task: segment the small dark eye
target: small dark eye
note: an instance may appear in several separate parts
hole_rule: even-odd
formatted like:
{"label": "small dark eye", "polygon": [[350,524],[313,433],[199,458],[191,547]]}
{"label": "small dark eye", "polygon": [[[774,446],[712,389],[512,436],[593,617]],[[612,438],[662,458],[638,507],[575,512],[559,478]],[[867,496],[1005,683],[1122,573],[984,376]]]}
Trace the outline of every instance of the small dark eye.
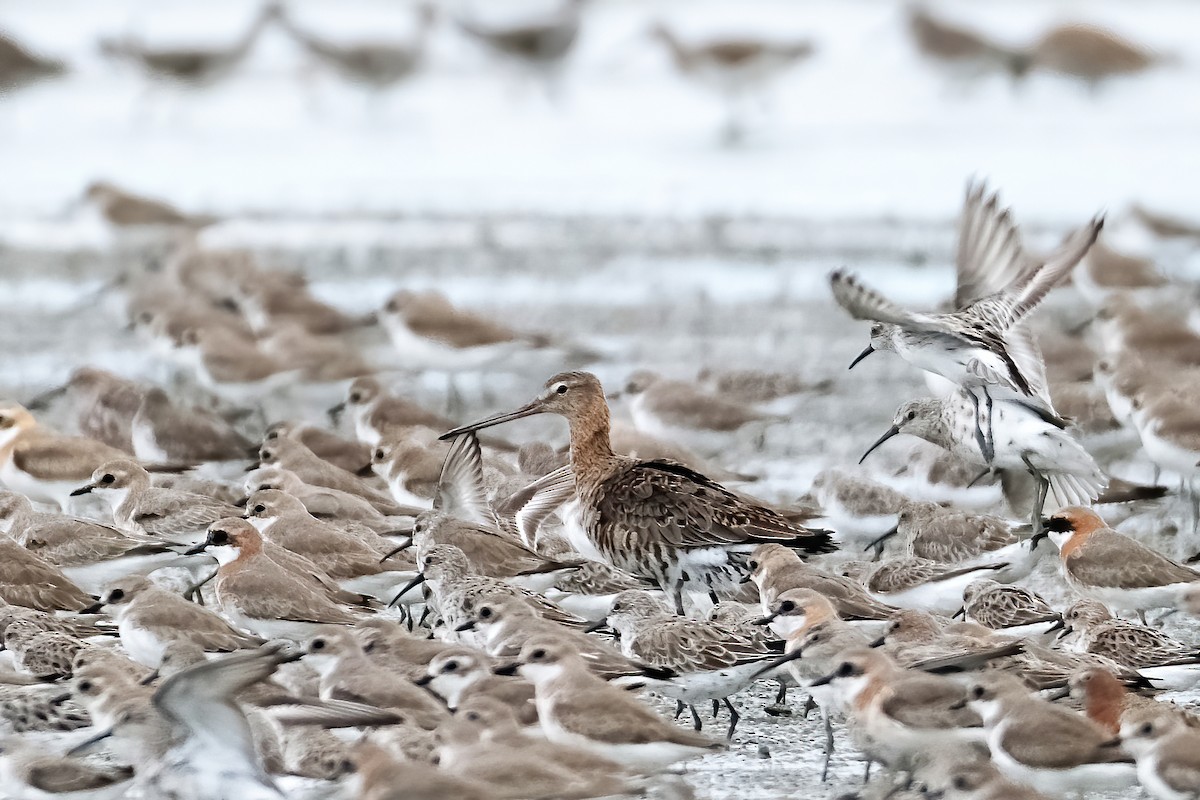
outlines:
{"label": "small dark eye", "polygon": [[483,607],[479,613],[480,617],[486,619],[491,617],[493,612],[489,607]]}
{"label": "small dark eye", "polygon": [[750,560],[748,563],[748,567],[752,570],[758,569],[759,563],[755,560]]}
{"label": "small dark eye", "polygon": [[782,603],[780,609],[782,612],[787,613],[794,611],[796,607],[794,602],[789,600]]}
{"label": "small dark eye", "polygon": [[113,483],[115,479],[114,475],[110,474],[106,474],[102,477],[101,482],[106,484]]}
{"label": "small dark eye", "polygon": [[616,603],[612,606],[611,611],[615,612],[619,612],[622,608],[622,604],[618,602],[619,603]]}
{"label": "small dark eye", "polygon": [[375,450],[374,456],[376,460],[383,460],[385,457],[385,451],[381,448]]}
{"label": "small dark eye", "polygon": [[1152,733],[1153,729],[1152,723],[1146,722],[1141,727],[1141,735],[1148,735]]}
{"label": "small dark eye", "polygon": [[969,790],[970,784],[968,780],[962,776],[956,776],[953,780],[953,785],[956,790],[963,791]]}
{"label": "small dark eye", "polygon": [[349,398],[350,402],[357,403],[361,401],[361,395],[358,393],[352,393]]}
{"label": "small dark eye", "polygon": [[906,415],[906,420],[911,420],[915,419],[915,411],[909,411]]}
{"label": "small dark eye", "polygon": [[311,650],[320,650],[325,648],[326,642],[322,639],[315,639],[311,644]]}
{"label": "small dark eye", "polygon": [[261,513],[265,512],[266,508],[264,504],[258,504],[253,509],[255,513]]}
{"label": "small dark eye", "polygon": [[110,601],[118,601],[122,599],[125,594],[123,590],[119,589],[115,589],[110,592],[109,597]]}
{"label": "small dark eye", "polygon": [[984,698],[985,693],[985,689],[981,686],[976,686],[971,689],[971,697],[976,700]]}
{"label": "small dark eye", "polygon": [[85,680],[78,683],[78,689],[82,692],[88,692],[92,691],[93,686],[90,681]]}
{"label": "small dark eye", "polygon": [[458,663],[455,661],[451,661],[446,663],[444,670],[446,672],[452,672],[458,670]]}
{"label": "small dark eye", "polygon": [[476,712],[468,712],[465,716],[467,720],[473,722],[481,720],[481,716]]}
{"label": "small dark eye", "polygon": [[559,384],[555,390],[557,394],[561,395],[567,393],[568,389],[567,385],[563,384]]}
{"label": "small dark eye", "polygon": [[853,674],[854,668],[852,664],[848,662],[843,662],[839,667],[836,674],[843,677],[849,676]]}
{"label": "small dark eye", "polygon": [[227,542],[229,540],[229,536],[228,532],[221,530],[216,530],[211,532],[210,539],[211,542],[219,544]]}
{"label": "small dark eye", "polygon": [[538,660],[542,659],[546,657],[546,650],[538,648],[531,654],[533,659]]}

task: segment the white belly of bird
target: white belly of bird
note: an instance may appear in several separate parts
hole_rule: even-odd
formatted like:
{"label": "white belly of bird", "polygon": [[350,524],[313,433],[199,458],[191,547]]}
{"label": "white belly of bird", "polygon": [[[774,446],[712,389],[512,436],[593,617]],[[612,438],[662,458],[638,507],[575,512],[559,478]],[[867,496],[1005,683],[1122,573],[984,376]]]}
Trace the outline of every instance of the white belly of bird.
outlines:
{"label": "white belly of bird", "polygon": [[975,571],[944,580],[924,583],[902,591],[885,593],[870,592],[876,600],[902,608],[935,612],[949,615],[957,611],[962,605],[963,591],[969,584],[987,573],[980,571]]}
{"label": "white belly of bird", "polygon": [[403,321],[385,316],[382,320],[388,335],[404,366],[410,368],[422,367],[443,371],[470,370],[478,369],[501,360],[520,348],[520,343],[509,342],[461,348],[451,346],[414,333]]}
{"label": "white belly of bird", "polygon": [[724,699],[740,692],[752,682],[752,677],[765,663],[765,661],[734,665],[723,669],[684,673],[667,681],[655,685],[655,690],[665,696],[691,704],[705,700]]}
{"label": "white belly of bird", "polygon": [[1157,752],[1153,752],[1137,761],[1137,772],[1138,778],[1143,787],[1150,795],[1158,800],[1191,800],[1195,797],[1194,793],[1177,791],[1165,782],[1159,773],[1160,761]]}
{"label": "white belly of bird", "polygon": [[169,643],[155,634],[149,629],[135,624],[131,621],[123,618],[118,625],[118,632],[123,646],[130,656],[139,663],[152,669],[156,669],[160,665],[163,653]]}
{"label": "white belly of bird", "polygon": [[1156,689],[1168,691],[1183,691],[1191,689],[1200,683],[1200,664],[1194,663],[1186,664],[1142,668],[1137,671],[1151,681]]}
{"label": "white belly of bird", "polygon": [[1081,765],[1076,767],[1060,769],[1031,768],[1017,761],[1000,747],[1001,736],[1009,722],[1002,722],[990,733],[989,742],[993,762],[1002,773],[1012,780],[1029,785],[1042,792],[1057,795],[1071,795],[1091,791],[1108,791],[1134,786],[1137,781],[1137,773],[1134,765],[1129,763],[1106,763]]}
{"label": "white belly of bird", "polygon": [[1067,579],[1080,593],[1100,601],[1114,611],[1132,612],[1174,607],[1183,589],[1190,584],[1178,583],[1160,586],[1125,589],[1115,587],[1091,586],[1074,579],[1067,573]]}
{"label": "white belly of bird", "polygon": [[144,422],[135,422],[131,427],[131,440],[135,454],[140,461],[153,462],[165,463],[171,460],[167,452],[159,446],[152,426]]}
{"label": "white belly of bird", "polygon": [[286,620],[257,618],[249,616],[233,603],[222,603],[221,610],[234,626],[251,632],[263,638],[269,639],[280,638],[295,641],[304,641],[311,637],[321,626],[316,623]]}
{"label": "white belly of bird", "polygon": [[612,565],[612,561],[599,551],[588,535],[584,526],[581,505],[577,497],[573,497],[561,506],[559,513],[563,523],[563,534],[574,551],[585,558]]}
{"label": "white belly of bird", "polygon": [[0,468],[0,481],[11,490],[25,495],[35,502],[53,503],[65,510],[69,501],[70,493],[89,481],[85,480],[78,482],[41,480],[17,468],[11,458],[6,458]]}

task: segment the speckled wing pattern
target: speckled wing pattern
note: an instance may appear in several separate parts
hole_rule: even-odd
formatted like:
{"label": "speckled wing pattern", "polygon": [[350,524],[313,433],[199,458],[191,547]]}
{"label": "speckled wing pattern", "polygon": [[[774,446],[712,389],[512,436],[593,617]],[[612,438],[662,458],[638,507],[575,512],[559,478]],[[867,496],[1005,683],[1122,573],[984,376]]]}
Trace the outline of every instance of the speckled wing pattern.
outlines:
{"label": "speckled wing pattern", "polygon": [[[939,515],[935,520],[933,529],[923,537],[919,531],[911,539],[913,556],[947,563],[957,563],[1017,542],[1018,538],[1004,520],[978,517],[960,512]],[[936,535],[940,532],[950,535]]]}
{"label": "speckled wing pattern", "polygon": [[689,620],[664,619],[661,624],[649,624],[638,633],[632,648],[637,658],[651,665],[668,668],[682,673],[717,670],[774,656],[778,653],[764,644],[741,636],[733,631],[713,625],[699,624]]}
{"label": "speckled wing pattern", "polygon": [[854,275],[843,270],[836,270],[830,276],[830,283],[836,301],[855,319],[876,321],[898,325],[910,330],[934,334],[948,333],[944,324],[934,317],[912,312],[892,302],[864,284]]}
{"label": "speckled wing pattern", "polygon": [[967,606],[968,614],[982,624],[994,629],[998,629],[1059,620],[1062,616],[1050,606],[1044,599],[1027,589],[1015,586],[1001,586],[984,593]]}
{"label": "speckled wing pattern", "polygon": [[203,531],[215,521],[228,517],[241,517],[242,510],[203,495],[160,490],[152,487],[145,490],[138,499],[132,519],[148,533],[170,539],[185,534],[193,534]]}
{"label": "speckled wing pattern", "polygon": [[1033,265],[1023,250],[1019,234],[1009,209],[1000,206],[998,194],[989,191],[985,183],[970,182],[968,186],[959,228],[959,236],[955,259],[957,282],[954,307],[961,310],[976,301],[1004,290],[1018,282]]}
{"label": "speckled wing pattern", "polygon": [[666,461],[631,462],[600,486],[597,506],[601,530],[639,538],[642,542],[675,548],[694,548],[768,542],[777,542],[813,553],[829,552],[836,549],[829,531],[809,529],[793,525],[776,512],[744,501],[720,485],[682,465]]}
{"label": "speckled wing pattern", "polygon": [[1104,656],[1133,669],[1140,669],[1148,667],[1200,663],[1200,648],[1185,644],[1157,630],[1116,620],[1107,624],[1093,636],[1088,636],[1088,652]]}
{"label": "speckled wing pattern", "polygon": [[[933,581],[946,580],[990,568],[977,565],[964,567],[943,564],[926,559],[909,558],[882,563],[870,576],[867,585],[871,591],[882,593],[899,592]],[[996,569],[1006,565],[996,564],[989,567]]]}

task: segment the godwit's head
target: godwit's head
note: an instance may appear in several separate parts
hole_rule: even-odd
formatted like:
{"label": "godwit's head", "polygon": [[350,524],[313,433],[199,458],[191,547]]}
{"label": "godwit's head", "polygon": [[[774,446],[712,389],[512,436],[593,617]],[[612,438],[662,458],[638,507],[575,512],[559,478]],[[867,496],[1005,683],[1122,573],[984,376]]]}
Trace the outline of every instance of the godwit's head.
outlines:
{"label": "godwit's head", "polygon": [[596,376],[587,372],[564,372],[554,376],[547,381],[538,396],[524,406],[513,411],[500,414],[454,429],[444,434],[439,438],[446,440],[470,431],[474,431],[537,414],[550,413],[561,415],[573,423],[578,420],[601,415],[607,423],[608,410],[602,385]]}

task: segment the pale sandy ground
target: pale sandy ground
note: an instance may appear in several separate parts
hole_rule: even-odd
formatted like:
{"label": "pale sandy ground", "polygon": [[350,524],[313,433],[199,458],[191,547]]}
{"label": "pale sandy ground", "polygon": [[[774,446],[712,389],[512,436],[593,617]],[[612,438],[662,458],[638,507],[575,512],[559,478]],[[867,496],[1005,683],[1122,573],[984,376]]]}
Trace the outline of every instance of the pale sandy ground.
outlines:
{"label": "pale sandy ground", "polygon": [[[922,380],[899,360],[877,356],[848,374],[844,367],[864,344],[865,331],[834,308],[823,281],[827,270],[843,264],[860,269],[885,290],[913,303],[933,304],[949,290],[950,227],[855,223],[821,231],[798,220],[777,226],[792,233],[792,243],[774,248],[718,245],[702,237],[664,233],[664,222],[650,226],[660,243],[603,234],[612,224],[529,221],[509,230],[504,247],[481,248],[465,233],[457,245],[440,234],[422,245],[409,241],[356,249],[309,232],[309,242],[268,230],[255,233],[265,258],[304,268],[318,293],[348,308],[373,308],[393,286],[440,286],[454,298],[525,328],[543,330],[604,350],[610,357],[592,366],[609,385],[616,385],[634,366],[650,366],[678,376],[691,376],[704,366],[792,370],[809,379],[832,378],[834,390],[801,398],[789,421],[733,438],[715,460],[766,477],[746,488],[772,500],[789,501],[804,493],[817,470],[830,465],[851,465],[887,425],[897,404],[925,392]],[[94,294],[97,286],[146,257],[78,252],[0,250],[0,353],[0,395],[24,399],[82,363],[96,363],[134,377],[162,378],[162,372],[121,324],[112,293]],[[737,699],[744,718],[729,752],[686,764],[684,780],[700,798],[825,797],[858,790],[862,764],[840,733],[829,785],[819,785],[821,727],[818,719],[768,717],[763,710],[774,688],[763,685]],[[455,414],[467,418],[523,403],[559,365],[535,360],[507,371],[456,379]],[[304,396],[270,399],[274,413],[316,418],[338,387]],[[435,407],[448,405],[445,377],[425,375],[401,381],[406,392]],[[1155,530],[1179,520],[1179,509],[1171,503],[1123,523],[1134,531]],[[541,434],[563,442],[566,426],[550,419],[525,422],[506,433],[518,441]],[[885,475],[903,465],[908,446],[896,440],[867,464],[872,474]],[[1047,325],[1075,318],[1081,310],[1072,291],[1063,289],[1042,318]],[[1051,564],[1044,563],[1030,583],[1058,603],[1068,600]],[[1200,642],[1200,630],[1176,616],[1169,630]],[[1158,537],[1153,541],[1172,552],[1192,552],[1196,543]],[[1145,466],[1121,464],[1122,475],[1147,477]],[[1176,253],[1162,251],[1168,265],[1185,264]],[[724,716],[711,729],[717,736],[725,730]]]}

